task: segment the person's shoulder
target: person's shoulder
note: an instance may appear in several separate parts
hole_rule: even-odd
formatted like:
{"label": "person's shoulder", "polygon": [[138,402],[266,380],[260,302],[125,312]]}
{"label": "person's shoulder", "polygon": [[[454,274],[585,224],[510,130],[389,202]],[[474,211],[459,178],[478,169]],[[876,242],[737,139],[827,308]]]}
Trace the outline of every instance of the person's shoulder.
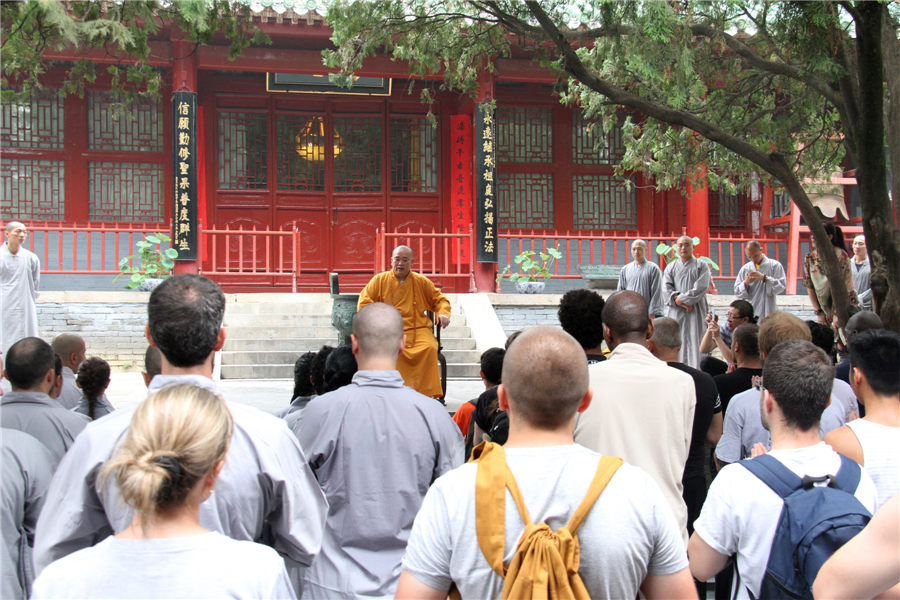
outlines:
{"label": "person's shoulder", "polygon": [[257,408],[243,403],[226,401],[236,426],[246,430],[251,434],[258,433],[270,434],[277,433],[289,433],[286,427],[284,420]]}
{"label": "person's shoulder", "polygon": [[216,532],[210,532],[204,542],[208,547],[213,549],[228,560],[243,570],[251,570],[267,564],[280,567],[284,565],[282,557],[270,546],[247,540],[237,540]]}

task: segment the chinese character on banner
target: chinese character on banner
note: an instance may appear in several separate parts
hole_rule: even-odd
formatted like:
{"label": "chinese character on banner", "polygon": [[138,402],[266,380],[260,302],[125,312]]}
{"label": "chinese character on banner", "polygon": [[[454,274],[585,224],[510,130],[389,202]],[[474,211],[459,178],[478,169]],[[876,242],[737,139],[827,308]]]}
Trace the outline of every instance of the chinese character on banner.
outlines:
{"label": "chinese character on banner", "polygon": [[[454,133],[451,149],[451,156],[455,157],[451,164],[451,179],[454,183],[451,204],[454,208],[451,215],[451,231],[457,233],[468,233],[472,223],[473,188],[472,169],[473,142],[472,135],[472,118],[468,115],[451,115],[451,129]],[[452,251],[456,264],[466,264],[470,262],[468,239],[455,237],[452,241]]]}
{"label": "chinese character on banner", "polygon": [[477,137],[474,141],[475,155],[475,223],[477,255],[476,260],[480,263],[497,263],[497,233],[495,205],[496,192],[495,181],[496,158],[495,153],[495,125],[494,110],[491,103],[477,103],[476,108]]}
{"label": "chinese character on banner", "polygon": [[196,92],[174,92],[172,96],[173,108],[173,182],[172,209],[173,209],[172,244],[179,252],[178,260],[196,260],[198,256],[198,241],[197,237],[198,223],[197,207],[198,189],[198,174],[196,154],[197,121],[196,100]]}

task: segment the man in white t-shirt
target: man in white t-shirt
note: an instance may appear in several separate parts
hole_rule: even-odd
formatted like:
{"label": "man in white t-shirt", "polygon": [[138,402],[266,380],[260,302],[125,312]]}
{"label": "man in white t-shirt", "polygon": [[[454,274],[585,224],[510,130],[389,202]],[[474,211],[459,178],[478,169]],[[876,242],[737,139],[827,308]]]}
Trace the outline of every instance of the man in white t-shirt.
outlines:
{"label": "man in white t-shirt", "polygon": [[[783,500],[762,481],[741,464],[732,464],[724,467],[713,481],[688,546],[691,572],[699,581],[707,580],[724,568],[730,556],[735,555],[739,578],[735,577],[738,598],[758,597],[783,504]],[[841,462],[840,456],[820,439],[819,420],[829,400],[835,369],[825,353],[807,340],[792,339],[778,344],[767,357],[763,370],[762,421],[771,433],[772,448],[769,454],[799,476],[817,477],[836,474]],[[855,495],[867,510],[874,511],[876,492],[871,479],[863,469]]]}
{"label": "man in white t-shirt", "polygon": [[[536,327],[525,331],[507,351],[503,366],[503,382],[498,388],[499,405],[509,415],[509,437],[504,446],[506,461],[520,489],[532,522],[546,522],[553,531],[565,525],[585,496],[602,456],[573,442],[574,415],[591,404],[587,365],[583,349],[570,335],[554,327]],[[639,590],[648,598],[697,598],[688,570],[680,530],[656,483],[646,472],[625,463],[617,470],[577,531],[582,558],[578,571],[591,597],[634,598]],[[491,568],[481,551],[476,530],[475,503],[475,481],[478,463],[468,463],[442,476],[430,488],[415,521],[408,544],[396,597],[443,600],[454,583],[463,598],[499,598],[505,580]],[[512,497],[506,493],[504,565],[512,558],[525,527]]]}

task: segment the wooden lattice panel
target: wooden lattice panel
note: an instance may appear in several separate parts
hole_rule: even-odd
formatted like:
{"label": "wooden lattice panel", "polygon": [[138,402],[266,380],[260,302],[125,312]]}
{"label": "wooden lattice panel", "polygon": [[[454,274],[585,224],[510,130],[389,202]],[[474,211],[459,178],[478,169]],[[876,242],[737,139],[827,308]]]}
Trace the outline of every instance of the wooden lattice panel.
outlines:
{"label": "wooden lattice panel", "polygon": [[10,148],[49,150],[62,150],[64,143],[64,114],[63,101],[54,90],[41,90],[34,93],[29,100],[23,103],[5,103],[0,106],[0,143],[3,147]]}
{"label": "wooden lattice panel", "polygon": [[382,125],[380,117],[336,117],[334,121],[334,127],[342,141],[341,153],[334,159],[334,192],[377,192],[382,190]]}
{"label": "wooden lattice panel", "polygon": [[279,190],[306,191],[325,191],[325,150],[324,119],[320,116],[307,115],[279,114],[276,121],[277,159],[277,184]]}
{"label": "wooden lattice panel", "polygon": [[158,222],[164,221],[163,214],[164,205],[163,192],[163,167],[157,164],[145,163],[90,162],[88,169],[89,175],[88,188],[89,220],[106,221]]}
{"label": "wooden lattice panel", "polygon": [[749,201],[747,194],[732,195],[724,192],[710,190],[708,194],[709,210],[709,224],[711,229],[722,229],[726,230],[741,229],[746,229],[747,225]]}
{"label": "wooden lattice panel", "polygon": [[263,113],[237,112],[220,112],[218,116],[218,184],[221,189],[265,189],[267,185],[267,116]]}
{"label": "wooden lattice panel", "polygon": [[0,218],[5,219],[63,220],[65,217],[65,167],[63,161],[20,159],[11,159],[3,158],[0,162]]}
{"label": "wooden lattice panel", "polygon": [[132,116],[117,115],[111,108],[113,100],[110,94],[98,91],[88,91],[88,146],[90,150],[125,152],[161,152],[163,148],[163,134],[162,113],[158,99],[137,98],[129,107]]}
{"label": "wooden lattice panel", "polygon": [[390,122],[391,184],[391,191],[402,192],[436,193],[438,184],[438,140],[437,129],[433,127],[423,118],[392,118]]}
{"label": "wooden lattice panel", "polygon": [[573,163],[581,165],[614,165],[619,163],[624,155],[625,150],[620,126],[612,129],[602,140],[596,150],[595,146],[599,140],[600,133],[592,134],[589,128],[589,122],[584,120],[580,112],[575,112],[573,116],[572,133],[572,147]]}
{"label": "wooden lattice panel", "polygon": [[607,229],[637,229],[637,217],[636,194],[632,185],[630,190],[626,185],[626,178],[607,174],[582,174],[573,176],[573,224],[575,229],[584,230]]}
{"label": "wooden lattice panel", "polygon": [[499,227],[505,229],[532,228],[554,228],[553,180],[551,174],[507,173],[499,173],[497,185],[498,211]]}
{"label": "wooden lattice panel", "polygon": [[498,107],[497,112],[496,141],[498,163],[527,163],[548,164],[553,162],[553,113],[550,107]]}

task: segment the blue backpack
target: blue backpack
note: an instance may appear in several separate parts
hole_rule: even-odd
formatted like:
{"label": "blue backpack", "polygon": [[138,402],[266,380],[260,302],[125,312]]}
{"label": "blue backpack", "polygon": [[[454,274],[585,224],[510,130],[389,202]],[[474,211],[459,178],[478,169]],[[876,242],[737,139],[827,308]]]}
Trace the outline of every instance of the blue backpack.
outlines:
{"label": "blue backpack", "polygon": [[[763,455],[753,459],[740,462],[784,500],[784,504],[773,541],[759,598],[812,598],[811,587],[822,564],[841,546],[863,529],[872,516],[854,495],[862,472],[856,462],[840,454],[841,465],[836,475],[817,477],[805,476],[801,478],[772,456]],[[826,486],[814,485],[827,482]]]}

